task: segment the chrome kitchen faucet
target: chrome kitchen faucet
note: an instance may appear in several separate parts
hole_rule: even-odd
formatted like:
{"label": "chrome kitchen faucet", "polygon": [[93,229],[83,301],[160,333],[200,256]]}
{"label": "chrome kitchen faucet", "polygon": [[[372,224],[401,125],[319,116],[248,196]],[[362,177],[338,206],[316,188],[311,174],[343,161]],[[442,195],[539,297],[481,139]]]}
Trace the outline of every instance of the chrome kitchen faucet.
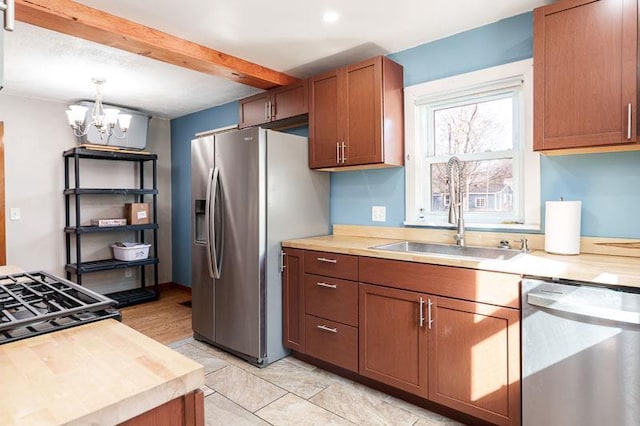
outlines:
{"label": "chrome kitchen faucet", "polygon": [[[463,214],[463,195],[462,191],[463,187],[462,182],[463,179],[462,166],[461,162],[458,157],[452,156],[447,163],[447,179],[449,186],[450,199],[449,206],[449,223],[457,225],[457,232],[454,236],[457,246],[465,246],[464,232],[465,234]],[[456,176],[455,183],[453,177],[453,167],[455,166],[457,174]]]}

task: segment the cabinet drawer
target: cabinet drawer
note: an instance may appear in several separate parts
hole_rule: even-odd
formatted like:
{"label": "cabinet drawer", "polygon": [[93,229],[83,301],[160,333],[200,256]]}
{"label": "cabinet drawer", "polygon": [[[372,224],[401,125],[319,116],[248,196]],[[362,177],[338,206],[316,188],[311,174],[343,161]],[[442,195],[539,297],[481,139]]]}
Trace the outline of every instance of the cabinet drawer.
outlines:
{"label": "cabinet drawer", "polygon": [[354,282],[310,274],[305,274],[304,300],[305,306],[305,313],[358,327],[358,285]]}
{"label": "cabinet drawer", "polygon": [[304,260],[305,272],[310,273],[356,281],[358,270],[358,257],[348,255],[324,252],[312,251],[306,251]]}
{"label": "cabinet drawer", "polygon": [[305,324],[305,333],[306,353],[311,356],[352,371],[358,372],[358,329],[344,324],[323,319],[310,315],[306,315]]}
{"label": "cabinet drawer", "polygon": [[414,291],[508,307],[519,309],[519,291],[520,275],[427,264],[363,257],[359,260],[359,276],[361,282],[381,285],[410,291]]}

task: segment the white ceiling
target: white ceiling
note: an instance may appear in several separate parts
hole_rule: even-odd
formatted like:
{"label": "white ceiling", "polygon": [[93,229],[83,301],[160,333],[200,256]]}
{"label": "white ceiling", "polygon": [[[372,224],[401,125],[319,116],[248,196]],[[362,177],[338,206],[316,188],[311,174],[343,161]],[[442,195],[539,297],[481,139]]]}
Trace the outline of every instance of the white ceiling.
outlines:
{"label": "white ceiling", "polygon": [[[347,1],[321,0],[310,2],[302,0],[214,0],[157,0],[153,2],[122,0],[79,0],[78,2],[203,45],[301,78],[379,54],[392,53],[528,11],[551,0],[351,0]],[[245,97],[261,90],[247,86],[18,22],[14,33],[5,33],[5,73],[3,93],[66,102],[94,98],[95,91],[91,77],[102,77],[108,80],[103,90],[105,102],[147,111],[158,117],[173,118]],[[327,9],[340,13],[340,20],[331,24],[322,21],[322,15]]]}

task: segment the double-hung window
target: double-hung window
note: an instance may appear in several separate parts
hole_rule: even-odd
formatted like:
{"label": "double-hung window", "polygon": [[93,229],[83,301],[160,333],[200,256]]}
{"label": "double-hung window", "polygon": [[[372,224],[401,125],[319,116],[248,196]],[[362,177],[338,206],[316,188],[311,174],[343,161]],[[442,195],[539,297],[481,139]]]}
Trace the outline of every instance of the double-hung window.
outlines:
{"label": "double-hung window", "polygon": [[466,222],[469,226],[503,228],[511,227],[532,229],[539,228],[539,156],[532,151],[532,60],[527,60],[405,88],[406,166],[406,224],[441,226],[447,224],[450,201],[447,168],[447,161],[455,155],[462,163],[463,208]]}

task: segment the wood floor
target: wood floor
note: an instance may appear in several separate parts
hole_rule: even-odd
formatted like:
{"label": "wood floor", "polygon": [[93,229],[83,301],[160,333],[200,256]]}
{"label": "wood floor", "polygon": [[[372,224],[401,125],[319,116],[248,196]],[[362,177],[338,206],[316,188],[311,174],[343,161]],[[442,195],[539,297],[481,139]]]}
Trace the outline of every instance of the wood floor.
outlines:
{"label": "wood floor", "polygon": [[191,293],[189,288],[174,284],[166,284],[161,286],[160,300],[127,307],[119,309],[122,315],[122,322],[128,326],[164,344],[178,341],[192,336],[191,319]]}

